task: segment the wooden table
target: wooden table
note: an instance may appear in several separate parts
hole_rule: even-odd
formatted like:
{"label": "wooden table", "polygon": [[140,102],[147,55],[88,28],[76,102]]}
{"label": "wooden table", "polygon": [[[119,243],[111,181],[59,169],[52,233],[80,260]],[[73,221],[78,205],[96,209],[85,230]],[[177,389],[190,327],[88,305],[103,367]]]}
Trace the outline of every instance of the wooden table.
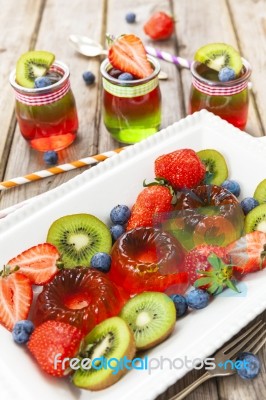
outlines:
{"label": "wooden table", "polygon": [[[45,168],[41,154],[29,148],[21,136],[16,121],[14,110],[14,95],[8,81],[8,77],[20,54],[30,49],[43,49],[54,52],[58,58],[70,66],[72,88],[76,98],[79,115],[80,125],[78,138],[74,144],[59,154],[59,163],[63,163],[120,146],[110,136],[103,125],[101,117],[101,89],[99,68],[100,58],[89,59],[75,53],[67,40],[70,33],[85,35],[105,45],[105,33],[109,32],[115,35],[126,33],[134,33],[140,36],[147,45],[155,45],[143,33],[142,25],[154,10],[164,10],[175,15],[176,21],[176,33],[169,41],[155,43],[161,49],[191,59],[196,49],[209,42],[227,42],[239,49],[241,53],[253,66],[251,100],[247,132],[255,136],[264,136],[266,131],[266,97],[265,84],[266,52],[266,0],[171,0],[162,2],[157,0],[30,0],[0,0],[0,24],[1,28],[0,51],[0,122],[1,129],[0,142],[0,180],[5,180]],[[187,398],[191,400],[197,399],[212,400],[253,400],[266,398],[265,363],[262,374],[254,381],[244,382],[235,376],[211,381],[204,384]],[[162,68],[169,76],[169,80],[161,82],[161,88],[163,99],[163,128],[186,116],[191,74],[186,70],[182,70],[167,62],[161,62]],[[52,189],[79,174],[81,169],[70,172],[2,192],[0,196],[0,209],[7,207]],[[157,399],[166,400],[202,373],[193,371]],[[96,74],[96,84],[90,87],[84,84],[82,74],[87,68]],[[137,23],[128,25],[125,20],[125,14],[129,11],[134,11],[137,15]],[[259,352],[262,358],[265,350]]]}

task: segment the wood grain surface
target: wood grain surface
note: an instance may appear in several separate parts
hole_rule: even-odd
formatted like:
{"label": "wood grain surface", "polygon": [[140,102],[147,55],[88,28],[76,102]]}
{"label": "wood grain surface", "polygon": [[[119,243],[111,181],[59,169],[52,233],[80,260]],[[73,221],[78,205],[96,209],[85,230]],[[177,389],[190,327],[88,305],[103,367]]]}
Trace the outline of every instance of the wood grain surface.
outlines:
{"label": "wood grain surface", "polygon": [[[0,0],[0,24],[1,28],[0,43],[0,82],[1,86],[0,103],[0,180],[6,180],[45,168],[41,153],[31,150],[22,137],[16,122],[14,110],[14,95],[7,79],[20,54],[30,49],[44,49],[55,53],[57,58],[69,65],[71,73],[71,85],[76,99],[80,123],[78,137],[74,144],[59,153],[59,163],[64,163],[111,149],[117,148],[120,144],[114,141],[104,127],[102,120],[102,95],[101,78],[99,69],[102,57],[90,58],[77,54],[71,46],[68,39],[69,35],[73,33],[85,35],[106,46],[105,37],[106,31],[116,35],[124,33],[134,33],[141,37],[146,45],[150,45],[191,60],[197,48],[209,42],[227,42],[239,49],[241,53],[253,66],[251,82],[249,118],[246,131],[254,136],[264,136],[266,131],[266,92],[265,88],[266,54],[266,0],[144,0],[19,0]],[[262,373],[254,381],[244,382],[236,376],[214,379],[203,384],[193,393],[186,398],[190,400],[254,400],[266,398],[265,368],[265,347],[259,354],[262,361]],[[168,80],[160,82],[163,102],[162,128],[186,116],[190,87],[190,72],[162,60],[161,67],[169,76]],[[81,173],[84,169],[69,172],[2,192],[0,196],[0,209],[7,207],[52,189]],[[143,25],[154,10],[163,10],[175,16],[175,33],[170,40],[153,43],[143,32]],[[156,399],[167,400],[203,373],[200,371],[192,371]],[[86,87],[81,74],[86,70],[92,70],[96,76],[96,84]],[[126,24],[125,15],[128,11],[134,11],[138,17],[135,24]],[[265,313],[258,318],[265,319]]]}

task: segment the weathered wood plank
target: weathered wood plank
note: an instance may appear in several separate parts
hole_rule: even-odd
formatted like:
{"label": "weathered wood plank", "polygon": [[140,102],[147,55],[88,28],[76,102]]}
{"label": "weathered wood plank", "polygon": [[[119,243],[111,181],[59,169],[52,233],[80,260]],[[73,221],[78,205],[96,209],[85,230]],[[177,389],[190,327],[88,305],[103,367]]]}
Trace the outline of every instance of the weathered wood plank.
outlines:
{"label": "weathered wood plank", "polygon": [[[98,84],[99,80],[99,59],[89,59],[76,53],[69,43],[68,38],[71,33],[87,35],[97,41],[101,40],[103,20],[104,1],[85,2],[81,0],[67,3],[67,8],[64,0],[47,0],[40,26],[35,48],[47,50],[55,53],[57,59],[65,62],[70,68],[72,89],[76,99],[80,124],[78,138],[69,148],[59,153],[59,163],[63,163],[81,158],[97,152],[99,113],[98,97],[100,89]],[[46,167],[42,159],[42,154],[30,149],[22,137],[17,126],[7,165],[5,179],[23,175]],[[68,180],[81,172],[83,170],[75,170],[65,174],[29,184],[22,187],[11,189],[2,194],[1,208],[7,207],[13,204],[49,190]],[[87,68],[96,74],[96,84],[92,86],[86,86],[82,78],[82,74]],[[15,53],[13,64],[21,52],[19,48]]]}
{"label": "weathered wood plank", "polygon": [[265,75],[266,61],[265,57],[266,49],[266,43],[265,39],[266,35],[266,0],[245,0],[237,2],[231,0],[227,0],[232,20],[233,21],[240,49],[244,57],[250,62],[253,69],[251,79],[253,86],[252,92],[253,91],[256,103],[263,127],[260,133],[266,135],[266,102],[265,79]]}
{"label": "weathered wood plank", "polygon": [[0,180],[3,175],[8,155],[13,133],[15,127],[14,104],[14,97],[9,82],[9,74],[15,65],[18,55],[29,49],[32,38],[37,27],[36,26],[42,8],[43,0],[22,0],[16,3],[10,1],[0,0],[0,7],[1,11],[0,16],[1,35],[0,42],[0,85],[1,89],[0,104],[0,119],[1,123],[0,148]]}
{"label": "weathered wood plank", "polygon": [[[118,0],[109,0],[108,5],[108,14],[106,31],[116,36],[125,33],[133,33],[140,37],[145,45],[156,46],[162,50],[175,53],[176,51],[174,35],[170,40],[157,42],[152,41],[143,31],[143,26],[150,16],[156,10],[163,10],[169,13],[171,11],[169,0],[159,4],[157,0],[129,0],[125,2]],[[180,82],[180,75],[177,67],[162,60],[161,65],[162,70],[168,74],[169,79],[165,81],[160,81],[160,86],[162,94],[162,128],[170,125],[184,116],[182,93]],[[101,122],[100,132],[99,147],[100,151],[117,146],[108,133]],[[125,14],[131,10],[136,13],[136,23],[132,24],[128,24],[125,19]]]}
{"label": "weathered wood plank", "polygon": [[[238,44],[230,14],[225,0],[221,0],[213,2],[206,0],[201,1],[193,0],[188,1],[184,0],[173,1],[175,15],[177,20],[176,25],[177,38],[179,47],[179,55],[185,58],[192,59],[196,50],[200,47],[208,43],[215,42],[223,42],[228,43],[238,49]],[[249,116],[246,131],[255,136],[262,136],[261,124],[256,110],[258,105],[254,101],[253,95],[250,100]],[[190,72],[186,70],[182,70],[181,74],[182,78],[184,96],[186,105],[188,105],[191,82]],[[235,7],[235,14],[239,14],[238,6],[239,2],[233,2]],[[248,16],[246,24],[241,21],[242,30],[245,30],[248,24]],[[251,40],[255,36],[251,34],[248,47],[257,47],[251,44]],[[253,74],[253,81],[257,74],[256,70]],[[244,54],[248,58],[249,55],[245,49]],[[265,71],[262,67],[261,74]],[[250,34],[246,32],[246,37]]]}

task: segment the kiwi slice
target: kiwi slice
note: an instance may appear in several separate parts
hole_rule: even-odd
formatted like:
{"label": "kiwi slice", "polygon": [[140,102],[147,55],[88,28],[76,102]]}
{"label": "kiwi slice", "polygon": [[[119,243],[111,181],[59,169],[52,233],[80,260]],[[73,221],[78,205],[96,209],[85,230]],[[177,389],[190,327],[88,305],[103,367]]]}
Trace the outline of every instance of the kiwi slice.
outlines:
{"label": "kiwi slice", "polygon": [[266,179],[265,179],[261,181],[256,188],[253,197],[261,204],[266,203]]}
{"label": "kiwi slice", "polygon": [[[81,348],[79,356],[81,360],[80,368],[74,374],[72,380],[75,386],[91,390],[100,390],[106,388],[116,382],[126,373],[127,369],[118,367],[119,362],[125,357],[129,360],[133,359],[136,349],[133,334],[124,320],[119,317],[113,317],[105,320],[94,328],[84,339]],[[91,359],[91,368],[82,367],[82,359]]]}
{"label": "kiwi slice", "polygon": [[62,217],[53,222],[48,232],[47,241],[57,247],[58,250],[61,255],[61,259],[65,268],[72,268],[78,266],[88,267],[90,265],[90,261],[93,255],[98,252],[104,252],[109,253],[111,249],[112,241],[110,232],[106,225],[95,216],[88,214],[75,214]]}
{"label": "kiwi slice", "polygon": [[210,68],[214,70],[219,71],[224,67],[228,67],[232,68],[235,72],[236,76],[241,72],[243,65],[241,57],[238,51],[231,46],[227,44],[223,43],[212,43],[204,46],[197,50],[194,57],[195,61],[205,64]]}
{"label": "kiwi slice", "polygon": [[251,210],[246,216],[245,221],[245,225],[244,225],[246,234],[256,230],[266,233],[266,204],[260,204],[260,205]]}
{"label": "kiwi slice", "polygon": [[216,150],[212,149],[207,149],[205,150],[200,150],[197,154],[206,167],[206,173],[204,182],[207,184],[217,185],[221,185],[228,177],[228,170],[226,162],[222,154]]}
{"label": "kiwi slice", "polygon": [[176,320],[176,310],[173,301],[166,294],[158,292],[144,292],[138,295],[137,295],[128,301],[123,308],[120,315],[130,326],[134,334],[137,349],[144,350],[152,347],[163,341],[165,339],[170,335],[174,328]]}
{"label": "kiwi slice", "polygon": [[37,77],[40,77],[45,75],[55,59],[55,54],[45,51],[30,51],[21,55],[17,62],[16,67],[16,82],[20,85],[27,88],[34,88],[34,82]]}

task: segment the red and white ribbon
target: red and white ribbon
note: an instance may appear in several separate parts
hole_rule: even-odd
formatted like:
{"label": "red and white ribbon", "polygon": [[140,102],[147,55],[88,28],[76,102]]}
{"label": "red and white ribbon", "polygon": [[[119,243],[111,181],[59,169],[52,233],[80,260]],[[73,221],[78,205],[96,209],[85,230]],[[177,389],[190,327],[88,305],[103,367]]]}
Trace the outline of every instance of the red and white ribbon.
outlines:
{"label": "red and white ribbon", "polygon": [[[69,91],[70,87],[70,83],[69,78],[67,78],[62,86],[57,89],[55,89],[50,93],[45,93],[33,94],[35,93],[27,94],[23,93],[23,94],[19,91],[15,89],[15,96],[16,100],[24,104],[31,106],[40,106],[50,104],[59,100]],[[56,66],[52,66],[49,71],[57,72],[63,76],[64,75],[64,71],[60,68]]]}
{"label": "red and white ribbon", "polygon": [[200,81],[193,77],[192,78],[192,83],[195,88],[199,91],[205,94],[212,96],[230,96],[241,92],[245,89],[246,89],[248,85],[248,81],[247,80],[238,84],[236,84],[232,86],[211,86],[204,83]]}

